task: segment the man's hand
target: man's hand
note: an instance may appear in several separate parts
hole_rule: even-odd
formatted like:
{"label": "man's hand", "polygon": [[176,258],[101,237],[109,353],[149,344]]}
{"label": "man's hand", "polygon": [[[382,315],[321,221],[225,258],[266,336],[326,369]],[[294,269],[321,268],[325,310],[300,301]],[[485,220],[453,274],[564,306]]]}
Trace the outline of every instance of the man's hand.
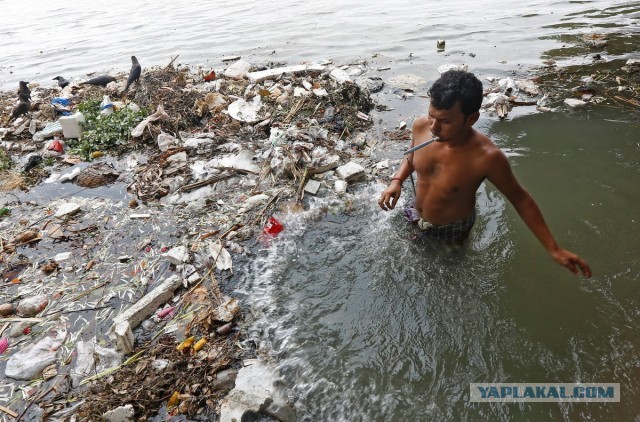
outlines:
{"label": "man's hand", "polygon": [[399,180],[393,180],[390,184],[382,193],[380,198],[378,202],[379,205],[384,211],[394,209],[400,197],[402,185]]}
{"label": "man's hand", "polygon": [[559,249],[555,251],[550,253],[553,259],[558,263],[563,266],[567,268],[576,275],[580,275],[581,271],[586,278],[591,278],[592,274],[589,266],[583,259],[576,255],[566,250],[562,249]]}

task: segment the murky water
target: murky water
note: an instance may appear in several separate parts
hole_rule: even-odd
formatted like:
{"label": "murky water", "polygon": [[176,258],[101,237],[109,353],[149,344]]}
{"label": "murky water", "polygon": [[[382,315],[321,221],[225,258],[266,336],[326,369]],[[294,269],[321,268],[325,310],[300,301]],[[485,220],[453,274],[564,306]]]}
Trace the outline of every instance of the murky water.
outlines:
{"label": "murky water", "polygon": [[[637,28],[640,4],[628,1],[572,1],[538,0],[523,2],[500,0],[479,3],[467,0],[419,2],[404,0],[391,3],[378,0],[342,2],[338,1],[309,2],[286,0],[269,3],[244,0],[211,3],[206,1],[172,2],[111,0],[64,2],[33,0],[28,4],[15,0],[0,0],[0,88],[11,89],[22,79],[53,87],[52,77],[83,78],[88,71],[128,71],[132,53],[138,57],[143,66],[164,65],[179,54],[178,62],[219,66],[223,56],[238,54],[255,63],[272,61],[292,63],[330,58],[339,63],[361,58],[393,66],[393,71],[380,74],[410,71],[432,78],[436,67],[449,62],[466,62],[474,70],[507,71],[518,65],[540,64],[540,52],[554,48],[561,50],[572,46],[561,35],[570,34],[568,38],[593,31],[608,33],[624,28]],[[445,52],[436,52],[436,39],[447,40]]]}
{"label": "murky water", "polygon": [[[569,115],[533,115],[491,125],[481,124],[503,149],[511,152],[516,175],[536,198],[560,244],[589,260],[595,274],[592,280],[579,279],[553,262],[498,192],[488,183],[477,195],[479,218],[466,247],[450,250],[438,242],[416,243],[400,211],[383,213],[375,202],[383,185],[364,186],[349,204],[320,202],[306,214],[287,217],[287,233],[247,270],[241,292],[248,292],[256,321],[252,336],[271,354],[302,420],[388,421],[425,420],[587,420],[631,420],[640,413],[640,327],[639,302],[640,247],[637,212],[640,165],[640,126],[637,121],[603,109]],[[610,404],[470,404],[468,387],[471,382],[620,382],[623,402]]]}

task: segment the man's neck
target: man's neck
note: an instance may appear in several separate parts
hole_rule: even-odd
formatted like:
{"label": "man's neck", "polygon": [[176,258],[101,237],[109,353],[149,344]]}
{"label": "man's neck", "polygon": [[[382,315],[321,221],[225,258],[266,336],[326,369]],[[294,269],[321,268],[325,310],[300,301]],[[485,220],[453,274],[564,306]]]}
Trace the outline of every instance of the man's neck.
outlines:
{"label": "man's neck", "polygon": [[466,131],[462,133],[458,136],[445,143],[450,147],[455,148],[464,146],[471,140],[475,132],[475,130],[471,127],[466,130]]}

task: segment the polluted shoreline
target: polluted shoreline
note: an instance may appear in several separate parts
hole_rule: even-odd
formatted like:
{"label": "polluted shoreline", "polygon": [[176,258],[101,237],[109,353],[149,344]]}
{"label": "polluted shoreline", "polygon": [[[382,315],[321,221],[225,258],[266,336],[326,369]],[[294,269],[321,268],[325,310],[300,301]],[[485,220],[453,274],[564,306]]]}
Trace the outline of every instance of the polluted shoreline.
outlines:
{"label": "polluted shoreline", "polygon": [[[387,94],[405,99],[423,93],[428,81],[415,75],[399,75],[383,81],[365,61],[344,65],[328,62],[283,66],[255,66],[236,56],[228,60],[225,68],[194,71],[174,64],[142,70],[139,81],[126,90],[127,74],[121,74],[103,87],[72,82],[63,87],[29,85],[28,110],[7,121],[26,97],[13,91],[0,94],[2,192],[0,342],[1,357],[0,414],[7,420],[96,420],[156,420],[181,415],[188,420],[240,420],[244,414],[265,414],[284,422],[297,419],[292,405],[272,386],[276,383],[259,350],[247,343],[242,305],[234,296],[236,271],[254,258],[254,249],[269,246],[285,228],[280,216],[305,210],[314,196],[332,198],[348,207],[354,191],[367,182],[386,182],[399,164],[399,157],[380,159],[389,148],[402,151],[412,135],[405,121],[389,131],[375,122],[390,109],[375,102],[372,95],[388,87]],[[505,120],[516,106],[535,112],[556,112],[605,105],[638,112],[639,60],[604,61],[594,55],[591,64],[561,68],[551,62],[513,77],[485,77],[484,115]],[[438,71],[467,68],[467,65],[443,65]]]}

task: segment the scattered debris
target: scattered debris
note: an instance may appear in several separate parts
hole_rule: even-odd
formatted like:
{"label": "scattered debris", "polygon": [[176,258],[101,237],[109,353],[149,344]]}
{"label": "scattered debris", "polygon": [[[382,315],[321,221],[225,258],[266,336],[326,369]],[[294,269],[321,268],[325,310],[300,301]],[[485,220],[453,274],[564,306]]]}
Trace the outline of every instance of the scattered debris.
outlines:
{"label": "scattered debris", "polygon": [[407,74],[403,74],[389,78],[389,83],[394,87],[408,91],[415,92],[420,90],[426,85],[427,81],[423,78],[415,75]]}
{"label": "scattered debris", "polygon": [[[103,88],[89,85],[45,88],[31,85],[32,97],[40,99],[36,108],[0,130],[0,167],[3,192],[8,192],[0,221],[0,243],[3,287],[0,313],[6,321],[0,348],[8,360],[5,375],[18,380],[34,380],[35,394],[23,395],[25,381],[16,381],[1,411],[19,416],[28,406],[38,406],[48,415],[66,411],[78,414],[81,419],[136,420],[177,416],[217,419],[224,395],[235,386],[239,389],[224,403],[225,417],[240,418],[247,409],[287,421],[296,416],[270,385],[257,397],[248,377],[252,352],[242,345],[241,306],[237,299],[222,295],[232,290],[227,281],[236,264],[251,257],[251,246],[258,240],[275,238],[285,230],[278,213],[307,205],[305,195],[334,195],[347,203],[354,183],[383,176],[395,166],[388,160],[378,162],[370,150],[382,140],[407,143],[411,126],[402,121],[396,129],[376,135],[368,131],[377,119],[370,94],[384,89],[383,79],[368,76],[366,62],[334,67],[330,62],[293,65],[254,66],[238,57],[227,57],[228,68],[195,72],[173,65],[144,71],[137,86],[132,87],[128,104],[106,98]],[[484,110],[504,119],[513,106],[548,108],[565,100],[596,102],[605,97],[624,107],[638,107],[636,75],[640,74],[638,60],[629,60],[614,74],[593,69],[581,76],[557,62],[540,73],[492,79],[485,90]],[[387,80],[407,98],[426,87],[427,80],[414,75],[398,75]],[[548,79],[561,77],[595,92],[555,92]],[[15,102],[15,93],[0,95],[4,114],[10,113]],[[58,389],[62,374],[69,374],[71,390]],[[110,84],[120,93],[126,81],[120,79]],[[615,85],[615,95],[603,88],[605,82]],[[33,197],[13,190],[33,188]],[[251,406],[240,405],[246,397],[254,395]],[[99,103],[103,102],[109,112],[101,114]],[[111,136],[112,123],[119,128],[117,135]],[[271,379],[255,368],[263,381]]]}

